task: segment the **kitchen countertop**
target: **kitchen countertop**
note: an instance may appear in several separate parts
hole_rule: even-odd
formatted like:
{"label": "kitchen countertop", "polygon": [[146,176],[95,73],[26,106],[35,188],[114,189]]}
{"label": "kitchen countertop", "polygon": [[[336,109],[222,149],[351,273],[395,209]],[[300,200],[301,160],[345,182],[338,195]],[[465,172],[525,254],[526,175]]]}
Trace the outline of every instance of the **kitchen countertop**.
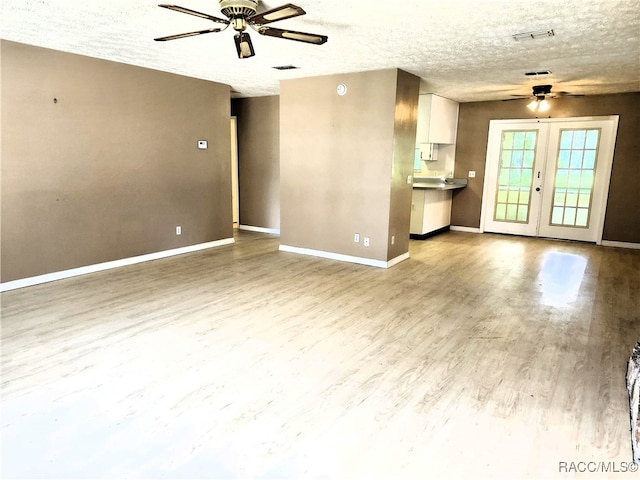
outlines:
{"label": "kitchen countertop", "polygon": [[467,187],[467,179],[453,178],[448,178],[444,179],[439,177],[415,177],[413,183],[413,189],[450,190],[459,189]]}

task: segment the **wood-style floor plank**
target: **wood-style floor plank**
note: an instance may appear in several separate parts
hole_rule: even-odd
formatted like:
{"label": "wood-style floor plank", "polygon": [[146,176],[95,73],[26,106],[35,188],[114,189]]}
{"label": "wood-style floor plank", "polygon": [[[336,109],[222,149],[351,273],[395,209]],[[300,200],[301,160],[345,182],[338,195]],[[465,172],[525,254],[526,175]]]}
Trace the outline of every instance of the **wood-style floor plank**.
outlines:
{"label": "wood-style floor plank", "polygon": [[530,238],[448,232],[424,241],[411,241],[411,259],[387,270],[279,252],[278,237],[239,231],[237,244],[2,293],[2,476],[10,478],[606,478],[560,471],[561,462],[616,462],[616,467],[631,461],[628,404],[625,382],[626,362],[640,334],[640,251]]}

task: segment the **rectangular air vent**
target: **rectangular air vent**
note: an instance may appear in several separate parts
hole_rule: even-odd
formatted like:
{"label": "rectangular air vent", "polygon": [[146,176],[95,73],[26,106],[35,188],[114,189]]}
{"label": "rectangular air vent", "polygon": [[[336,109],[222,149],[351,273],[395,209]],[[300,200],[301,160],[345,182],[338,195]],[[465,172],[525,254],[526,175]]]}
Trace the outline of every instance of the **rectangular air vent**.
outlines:
{"label": "rectangular air vent", "polygon": [[553,29],[548,30],[537,31],[518,33],[512,35],[512,38],[517,41],[520,40],[534,40],[543,38],[548,37],[553,37],[555,34]]}
{"label": "rectangular air vent", "polygon": [[296,69],[300,68],[292,65],[285,65],[281,66],[277,66],[271,67],[277,70],[289,70]]}
{"label": "rectangular air vent", "polygon": [[535,71],[525,72],[524,75],[527,76],[539,76],[550,75],[552,72],[548,70],[542,70],[540,71]]}

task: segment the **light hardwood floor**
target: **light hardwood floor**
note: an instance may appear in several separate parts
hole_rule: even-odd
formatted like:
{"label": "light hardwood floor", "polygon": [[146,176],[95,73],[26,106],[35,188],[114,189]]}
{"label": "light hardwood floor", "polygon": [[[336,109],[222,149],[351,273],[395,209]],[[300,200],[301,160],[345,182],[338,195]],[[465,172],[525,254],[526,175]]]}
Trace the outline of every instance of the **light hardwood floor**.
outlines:
{"label": "light hardwood floor", "polygon": [[[626,362],[640,335],[640,251],[528,238],[450,232],[411,244],[411,259],[387,270],[279,252],[278,237],[239,231],[237,244],[28,288],[2,293],[2,478],[505,478],[607,478],[607,475],[562,473],[562,462],[616,462],[616,467],[631,460],[628,401],[625,385]],[[638,478],[628,473],[613,478]]]}

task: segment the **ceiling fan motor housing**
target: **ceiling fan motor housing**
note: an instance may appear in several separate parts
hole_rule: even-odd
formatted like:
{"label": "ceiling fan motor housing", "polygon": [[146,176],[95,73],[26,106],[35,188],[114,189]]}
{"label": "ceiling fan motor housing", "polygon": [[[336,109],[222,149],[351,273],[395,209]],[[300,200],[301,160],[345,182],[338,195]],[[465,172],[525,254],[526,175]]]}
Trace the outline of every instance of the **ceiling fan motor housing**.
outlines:
{"label": "ceiling fan motor housing", "polygon": [[229,18],[232,19],[240,17],[245,19],[255,14],[258,6],[258,0],[220,0],[220,8],[222,13]]}
{"label": "ceiling fan motor housing", "polygon": [[533,95],[536,96],[540,96],[549,95],[551,91],[552,85],[535,85],[537,86],[533,86]]}

